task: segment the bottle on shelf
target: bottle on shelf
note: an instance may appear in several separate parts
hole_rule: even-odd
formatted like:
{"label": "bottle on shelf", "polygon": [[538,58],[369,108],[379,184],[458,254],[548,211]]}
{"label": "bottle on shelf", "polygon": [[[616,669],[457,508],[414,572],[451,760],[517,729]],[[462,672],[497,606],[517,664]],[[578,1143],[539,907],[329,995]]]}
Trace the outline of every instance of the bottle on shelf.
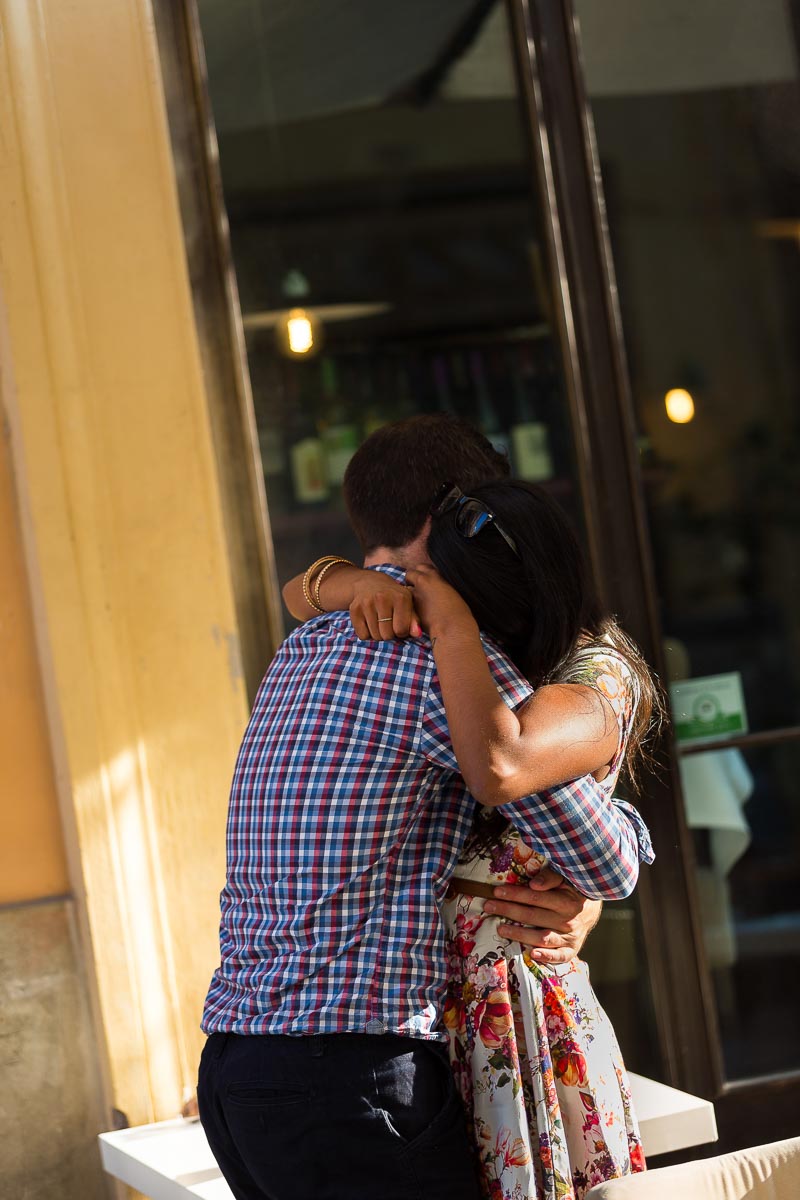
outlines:
{"label": "bottle on shelf", "polygon": [[377,400],[374,387],[372,363],[369,358],[364,358],[360,365],[359,373],[360,379],[359,395],[364,437],[367,438],[378,429],[387,423],[390,418],[385,409],[380,406]]}
{"label": "bottle on shelf", "polygon": [[323,419],[321,429],[322,446],[324,451],[327,479],[330,485],[337,488],[341,486],[349,462],[359,445],[359,431],[351,403],[341,394],[336,364],[333,358],[326,357],[321,360],[320,371]]}
{"label": "bottle on shelf", "polygon": [[259,426],[258,434],[262,468],[267,481],[283,475],[285,471],[285,459],[283,449],[283,441],[279,427],[272,420]]}
{"label": "bottle on shelf", "polygon": [[289,427],[290,431],[289,463],[294,495],[297,502],[302,505],[317,504],[327,500],[330,494],[326,468],[325,451],[314,416],[312,396],[294,390],[290,397]]}
{"label": "bottle on shelf", "polygon": [[513,468],[517,477],[533,482],[541,482],[552,478],[555,473],[550,445],[548,427],[541,418],[539,399],[540,379],[530,355],[521,355],[512,358],[511,367],[515,408],[515,422],[511,429],[511,447]]}
{"label": "bottle on shelf", "polygon": [[283,440],[281,414],[285,409],[285,390],[279,364],[274,361],[268,363],[261,379],[262,387],[259,427],[259,441],[265,477],[270,478],[285,474],[286,470],[285,450]]}
{"label": "bottle on shelf", "polygon": [[468,357],[469,369],[472,380],[473,392],[477,400],[477,421],[480,429],[498,452],[510,458],[510,443],[508,433],[502,429],[487,382],[484,358],[479,350],[471,350]]}
{"label": "bottle on shelf", "polygon": [[283,433],[285,425],[283,417],[286,410],[285,390],[280,367],[273,359],[265,361],[263,356],[251,354],[250,369],[261,464],[270,505],[281,512],[287,506],[289,485],[286,452]]}

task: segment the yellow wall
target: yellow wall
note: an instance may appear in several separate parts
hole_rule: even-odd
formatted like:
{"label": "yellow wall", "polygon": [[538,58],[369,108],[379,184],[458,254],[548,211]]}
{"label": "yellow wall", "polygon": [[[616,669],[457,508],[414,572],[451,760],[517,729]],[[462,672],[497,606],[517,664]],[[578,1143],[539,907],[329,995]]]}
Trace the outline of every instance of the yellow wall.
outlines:
{"label": "yellow wall", "polygon": [[0,0],[0,283],[7,309],[13,388],[6,387],[15,469],[29,519],[36,598],[50,650],[42,669],[54,719],[66,836],[88,917],[114,1102],[134,1123],[175,1114],[184,1088],[196,1079],[201,1004],[217,955],[218,893],[224,877],[224,824],[230,775],[247,713],[229,566],[150,7],[146,0],[38,0],[37,4]]}
{"label": "yellow wall", "polygon": [[69,890],[68,878],[41,686],[11,471],[10,445],[4,422],[0,419],[0,630],[0,832],[0,904],[62,894]]}

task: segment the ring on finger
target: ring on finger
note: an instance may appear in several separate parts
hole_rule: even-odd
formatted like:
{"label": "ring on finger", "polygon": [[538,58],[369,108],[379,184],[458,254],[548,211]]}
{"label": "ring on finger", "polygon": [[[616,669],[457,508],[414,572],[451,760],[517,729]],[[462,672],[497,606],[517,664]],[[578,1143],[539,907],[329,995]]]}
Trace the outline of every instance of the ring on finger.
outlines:
{"label": "ring on finger", "polygon": [[390,621],[394,620],[393,619],[392,617],[378,617],[378,622],[380,623]]}

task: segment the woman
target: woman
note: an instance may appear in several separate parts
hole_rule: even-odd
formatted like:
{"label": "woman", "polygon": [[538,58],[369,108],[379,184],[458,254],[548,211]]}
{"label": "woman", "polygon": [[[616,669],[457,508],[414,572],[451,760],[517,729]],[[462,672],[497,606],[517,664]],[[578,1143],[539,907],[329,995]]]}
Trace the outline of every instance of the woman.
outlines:
{"label": "woman", "polygon": [[[444,908],[449,932],[450,980],[445,1014],[453,1067],[468,1111],[483,1190],[488,1200],[579,1198],[596,1182],[645,1168],[621,1057],[611,1026],[592,992],[585,963],[574,961],[563,968],[538,965],[520,945],[498,935],[498,922],[483,910],[492,884],[528,881],[547,860],[526,846],[495,806],[591,772],[611,794],[624,764],[633,777],[643,737],[660,706],[658,690],[642,657],[612,619],[603,614],[593,594],[578,543],[564,514],[542,489],[517,481],[501,481],[474,489],[469,497],[447,484],[433,506],[428,551],[434,567],[408,571],[416,611],[431,640],[456,757],[472,795],[493,807],[478,810],[474,831]],[[488,668],[478,630],[492,637],[538,690],[521,709],[512,712],[499,697]]]}
{"label": "woman", "polygon": [[[592,771],[611,794],[624,764],[633,776],[643,736],[660,706],[659,692],[640,654],[594,599],[577,541],[560,509],[540,489],[514,481],[478,487],[470,499],[448,488],[435,504],[428,552],[442,579],[427,570],[409,573],[418,613],[431,637],[456,755],[465,778],[476,797],[496,800],[498,790],[516,796]],[[577,959],[563,967],[544,967],[497,933],[497,922],[482,911],[488,884],[525,882],[546,860],[530,851],[494,808],[482,811],[444,910],[449,929],[450,979],[445,1015],[453,1065],[465,1103],[473,1115],[474,1142],[485,1194],[493,1200],[521,1197],[579,1197],[599,1181],[645,1168],[622,1061],[614,1033],[590,986],[586,964]],[[494,637],[538,691],[518,714],[498,703],[477,634],[478,627]]]}

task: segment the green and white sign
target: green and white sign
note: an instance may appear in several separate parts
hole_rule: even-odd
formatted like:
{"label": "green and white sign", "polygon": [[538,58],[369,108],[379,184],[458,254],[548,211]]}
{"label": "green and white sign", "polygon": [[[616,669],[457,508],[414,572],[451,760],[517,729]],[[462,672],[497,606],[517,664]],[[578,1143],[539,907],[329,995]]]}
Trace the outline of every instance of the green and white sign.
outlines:
{"label": "green and white sign", "polygon": [[714,739],[746,733],[748,728],[744,696],[739,671],[723,674],[673,682],[669,687],[674,727],[678,741],[683,743]]}

